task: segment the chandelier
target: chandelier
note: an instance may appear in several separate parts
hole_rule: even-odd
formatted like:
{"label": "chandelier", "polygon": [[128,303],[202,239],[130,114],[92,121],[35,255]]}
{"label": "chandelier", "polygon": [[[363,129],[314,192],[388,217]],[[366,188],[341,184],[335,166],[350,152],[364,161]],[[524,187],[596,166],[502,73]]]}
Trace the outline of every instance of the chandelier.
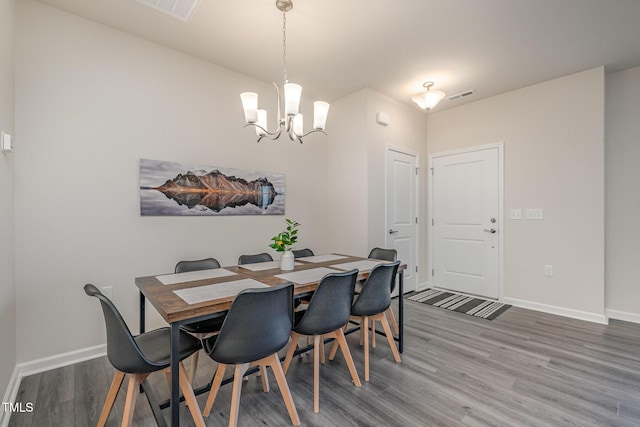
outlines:
{"label": "chandelier", "polygon": [[267,125],[267,111],[263,109],[258,109],[258,94],[253,92],[245,92],[240,94],[245,116],[246,126],[254,126],[259,142],[264,138],[274,140],[280,137],[283,131],[287,133],[290,139],[302,143],[302,138],[312,133],[319,132],[324,133],[329,107],[328,103],[321,101],[314,102],[314,112],[313,129],[305,133],[303,129],[303,115],[299,113],[299,107],[302,90],[300,85],[288,82],[286,60],[286,13],[293,8],[292,0],[276,0],[276,7],[282,12],[283,20],[282,32],[283,36],[282,51],[284,86],[284,117],[281,113],[281,104],[280,91],[277,84],[273,83],[276,90],[277,100],[277,119],[278,127],[273,131],[269,131]]}

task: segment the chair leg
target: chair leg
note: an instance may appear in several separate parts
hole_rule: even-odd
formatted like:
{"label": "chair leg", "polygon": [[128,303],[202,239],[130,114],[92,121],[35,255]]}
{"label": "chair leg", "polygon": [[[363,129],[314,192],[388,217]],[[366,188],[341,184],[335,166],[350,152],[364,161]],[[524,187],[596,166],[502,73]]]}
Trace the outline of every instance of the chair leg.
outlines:
{"label": "chair leg", "polygon": [[314,343],[314,405],[314,413],[319,413],[319,372],[320,358],[321,342],[323,341],[321,335],[316,335],[313,337]]}
{"label": "chair leg", "polygon": [[376,320],[379,320],[381,323],[388,341],[393,355],[396,362],[400,364],[401,360],[395,342],[392,335],[390,327],[384,312],[376,315]]}
{"label": "chair leg", "polygon": [[187,406],[193,418],[194,422],[197,427],[205,427],[205,423],[201,412],[197,402],[195,396],[189,377],[183,363],[180,361],[179,368],[180,372],[179,373],[180,388],[181,388]]}
{"label": "chair leg", "polygon": [[105,426],[109,416],[118,393],[124,380],[126,374],[120,371],[116,371],[111,385],[108,392],[100,417],[97,424],[97,427],[101,427]]}
{"label": "chair leg", "polygon": [[208,398],[205,405],[203,412],[203,417],[208,417],[212,408],[214,402],[221,385],[224,375],[226,368],[226,364],[219,363],[212,383]]}
{"label": "chair leg", "polygon": [[263,388],[263,390],[265,393],[269,392],[269,383],[266,368],[264,365],[260,365],[259,370]]}
{"label": "chair leg", "polygon": [[[342,329],[339,329],[334,332],[335,336],[335,340],[339,345],[341,349],[354,383],[356,387],[360,387],[361,383],[358,376],[347,342]],[[334,359],[330,357],[330,360]]]}
{"label": "chair leg", "polygon": [[188,376],[189,383],[194,384],[194,380],[197,366],[199,358],[200,350],[198,350],[192,355],[191,360],[191,365]]}
{"label": "chair leg", "polygon": [[297,344],[300,338],[300,335],[292,331],[291,333],[291,337],[288,349],[284,359],[283,370],[286,375],[287,372],[297,347]]}
{"label": "chair leg", "polygon": [[364,353],[365,377],[365,381],[369,382],[369,333],[368,329],[369,321],[369,316],[363,316],[362,321],[362,325],[366,325],[366,329],[365,327],[363,332],[361,329],[361,340],[363,337]]}
{"label": "chair leg", "polygon": [[389,319],[394,332],[397,335],[399,335],[399,329],[398,324],[396,320],[394,312],[391,306],[387,309],[387,314],[389,315]]}
{"label": "chair leg", "polygon": [[371,334],[371,347],[374,348],[376,347],[376,326],[374,318],[373,320],[372,318],[370,322]]}
{"label": "chair leg", "polygon": [[122,427],[127,427],[131,425],[134,411],[136,398],[138,394],[138,387],[144,380],[149,374],[131,374],[130,377],[127,389],[127,394],[125,402],[125,407],[123,413]]}
{"label": "chair leg", "polygon": [[247,370],[250,364],[248,363],[235,365],[233,385],[232,394],[230,414],[229,427],[236,427],[237,425],[238,416],[240,399],[242,384],[242,378],[244,374]]}
{"label": "chair leg", "polygon": [[300,426],[300,421],[290,391],[277,353],[264,359],[263,358],[264,363],[271,367],[275,377],[291,420],[294,426]]}
{"label": "chair leg", "polygon": [[[329,358],[329,360],[333,360],[334,359],[338,349],[339,345],[337,341],[337,340],[333,342],[332,347],[330,351]],[[344,330],[343,333],[344,335]]]}
{"label": "chair leg", "polygon": [[320,343],[320,350],[319,348],[320,354],[320,362],[321,364],[325,364],[325,354],[324,337],[322,336],[321,335],[319,345]]}

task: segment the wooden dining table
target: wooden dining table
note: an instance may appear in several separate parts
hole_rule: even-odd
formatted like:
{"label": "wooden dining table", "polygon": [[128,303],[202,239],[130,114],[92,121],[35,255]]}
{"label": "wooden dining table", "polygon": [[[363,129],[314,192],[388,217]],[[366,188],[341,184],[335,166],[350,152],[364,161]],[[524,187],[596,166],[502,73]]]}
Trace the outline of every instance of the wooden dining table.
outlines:
{"label": "wooden dining table", "polygon": [[[358,280],[365,280],[375,265],[389,262],[341,254],[326,254],[309,257],[296,258],[293,271],[281,271],[279,261],[223,267],[217,269],[171,274],[163,274],[136,278],[135,282],[140,292],[140,333],[145,332],[146,300],[150,303],[170,326],[171,334],[171,394],[169,402],[171,409],[171,426],[179,426],[179,351],[180,327],[186,324],[224,315],[230,307],[236,294],[244,289],[271,286],[293,282],[295,295],[303,295],[314,291],[322,277],[329,273],[359,269]],[[398,337],[393,337],[398,343],[398,351],[403,353],[403,328],[404,318],[403,299],[398,297]],[[403,273],[406,268],[406,264],[401,263],[398,272],[398,285],[399,295],[403,295]]]}

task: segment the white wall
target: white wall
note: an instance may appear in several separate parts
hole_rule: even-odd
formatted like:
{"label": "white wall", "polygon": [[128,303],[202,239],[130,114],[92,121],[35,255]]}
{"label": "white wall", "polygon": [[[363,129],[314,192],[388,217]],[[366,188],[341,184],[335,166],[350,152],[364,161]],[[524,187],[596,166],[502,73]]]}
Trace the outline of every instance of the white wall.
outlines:
{"label": "white wall", "polygon": [[[504,295],[512,302],[538,309],[566,314],[604,322],[604,67],[595,69],[507,93],[456,108],[430,114],[428,118],[428,154],[503,141],[505,146],[505,178],[504,281]],[[544,208],[544,221],[509,220],[507,214],[511,208]],[[553,265],[555,277],[544,277],[542,267],[547,264]]]}
{"label": "white wall", "polygon": [[[16,361],[16,328],[14,266],[14,191],[13,187],[14,175],[14,153],[5,155],[0,153],[0,281],[0,390],[7,389]],[[0,0],[0,130],[15,136],[14,129],[14,27],[15,15],[14,10],[15,0]]]}
{"label": "white wall", "polygon": [[640,209],[640,193],[638,186],[640,179],[640,67],[608,75],[606,81],[606,114],[605,127],[606,143],[605,147],[606,169],[606,303],[607,311],[610,316],[640,323],[640,292],[638,288],[640,273],[640,226],[638,220]]}
{"label": "white wall", "polygon": [[[321,251],[327,250],[325,208],[327,143],[322,135],[308,137],[303,145],[285,139],[257,144],[254,130],[244,129],[239,93],[248,89],[260,92],[262,102],[276,101],[272,85],[254,80],[172,50],[34,2],[26,0],[17,4],[16,61],[16,133],[20,135],[20,149],[15,158],[15,251],[17,307],[17,362],[23,362],[103,343],[105,339],[99,304],[83,294],[82,286],[89,281],[99,286],[113,286],[114,299],[133,330],[137,331],[138,295],[134,277],[172,271],[177,260],[214,256],[224,265],[235,264],[240,254],[268,251],[269,238],[283,229],[284,216],[216,217],[143,217],[139,216],[138,161],[141,157],[287,174],[286,216],[302,222],[300,244]],[[161,325],[156,314],[150,326]],[[311,100],[303,100],[303,105],[309,109]]]}
{"label": "white wall", "polygon": [[[329,188],[341,190],[331,192],[329,198],[333,200],[331,204],[340,208],[330,212],[329,231],[330,241],[342,241],[344,252],[366,256],[373,246],[384,247],[386,234],[385,219],[385,155],[387,146],[395,146],[418,154],[422,172],[419,185],[423,196],[419,201],[420,224],[424,224],[426,218],[426,117],[422,111],[407,106],[369,89],[363,89],[334,103],[332,107],[331,129],[328,159]],[[418,263],[421,271],[426,271],[426,227],[423,227],[419,237],[420,256]],[[376,112],[384,112],[390,116],[390,124],[386,127],[375,123]]]}

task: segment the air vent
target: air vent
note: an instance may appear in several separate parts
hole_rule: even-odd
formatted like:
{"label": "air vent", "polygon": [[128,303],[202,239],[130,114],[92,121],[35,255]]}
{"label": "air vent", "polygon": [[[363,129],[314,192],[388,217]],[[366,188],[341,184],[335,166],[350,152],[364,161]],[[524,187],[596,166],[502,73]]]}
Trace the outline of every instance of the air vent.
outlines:
{"label": "air vent", "polygon": [[470,90],[457,94],[453,95],[447,98],[451,101],[456,100],[465,97],[471,96],[476,94],[476,91],[474,90]]}
{"label": "air vent", "polygon": [[159,11],[186,22],[191,18],[199,3],[199,0],[136,0],[140,3]]}

